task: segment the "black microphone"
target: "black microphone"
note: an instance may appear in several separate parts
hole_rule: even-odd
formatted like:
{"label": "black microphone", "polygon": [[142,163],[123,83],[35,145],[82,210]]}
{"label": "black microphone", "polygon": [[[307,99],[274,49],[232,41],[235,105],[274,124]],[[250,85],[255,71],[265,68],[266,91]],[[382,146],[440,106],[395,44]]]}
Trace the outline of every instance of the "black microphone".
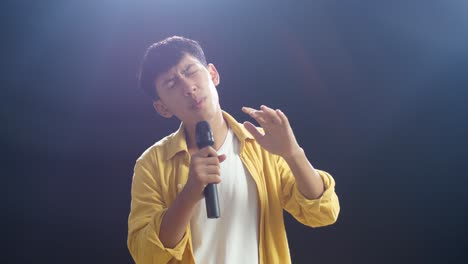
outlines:
{"label": "black microphone", "polygon": [[[204,190],[204,194],[206,203],[207,218],[220,218],[220,211],[218,195],[217,186],[216,184],[207,184]],[[196,124],[196,143],[198,148],[201,149],[207,146],[213,146],[214,142],[214,138],[209,124],[207,121],[201,121]]]}

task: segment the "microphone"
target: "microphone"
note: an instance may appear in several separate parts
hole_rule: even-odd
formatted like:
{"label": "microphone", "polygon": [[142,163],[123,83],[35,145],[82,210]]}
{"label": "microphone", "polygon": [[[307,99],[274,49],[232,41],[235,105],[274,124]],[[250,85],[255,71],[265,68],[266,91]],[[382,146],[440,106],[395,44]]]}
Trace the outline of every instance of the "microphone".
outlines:
{"label": "microphone", "polygon": [[[208,218],[220,218],[220,211],[218,195],[217,186],[216,184],[207,184],[204,190],[204,194],[205,198],[207,215]],[[201,121],[196,124],[196,143],[198,148],[201,149],[207,146],[213,146],[214,142],[214,138],[209,124],[207,121]]]}

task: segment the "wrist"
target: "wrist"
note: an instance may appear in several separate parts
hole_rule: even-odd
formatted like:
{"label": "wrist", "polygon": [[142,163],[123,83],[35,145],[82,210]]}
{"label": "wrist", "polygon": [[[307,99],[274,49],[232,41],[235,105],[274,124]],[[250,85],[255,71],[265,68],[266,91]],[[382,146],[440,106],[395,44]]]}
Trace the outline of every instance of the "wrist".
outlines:
{"label": "wrist", "polygon": [[194,205],[200,201],[203,197],[203,189],[198,188],[189,182],[187,182],[187,183],[184,187],[180,193],[181,198],[183,199],[185,203],[189,203],[193,205]]}
{"label": "wrist", "polygon": [[302,148],[298,146],[297,148],[293,150],[289,153],[287,154],[282,156],[284,160],[288,163],[292,162],[297,161],[305,157],[305,153],[303,149]]}

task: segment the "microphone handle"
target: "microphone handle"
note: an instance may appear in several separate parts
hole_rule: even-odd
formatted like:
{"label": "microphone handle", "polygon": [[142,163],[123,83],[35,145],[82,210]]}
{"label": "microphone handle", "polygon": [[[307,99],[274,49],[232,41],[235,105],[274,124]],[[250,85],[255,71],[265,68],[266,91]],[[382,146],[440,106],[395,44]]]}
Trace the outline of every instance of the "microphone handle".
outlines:
{"label": "microphone handle", "polygon": [[204,192],[205,200],[206,204],[207,216],[209,218],[219,218],[220,216],[220,211],[218,195],[217,186],[216,184],[209,184],[205,187]]}

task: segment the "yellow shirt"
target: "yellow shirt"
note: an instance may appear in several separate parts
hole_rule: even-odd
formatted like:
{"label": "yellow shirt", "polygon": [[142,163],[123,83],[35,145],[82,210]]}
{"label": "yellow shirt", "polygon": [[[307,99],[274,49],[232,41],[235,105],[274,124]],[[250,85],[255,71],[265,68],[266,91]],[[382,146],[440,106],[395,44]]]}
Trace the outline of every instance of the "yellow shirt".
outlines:
{"label": "yellow shirt", "polygon": [[[192,247],[190,225],[186,227],[186,231],[180,242],[173,248],[165,248],[159,238],[160,227],[164,214],[181,191],[187,181],[189,171],[190,157],[182,124],[178,131],[164,138],[145,151],[137,161],[135,166],[131,194],[131,209],[128,221],[128,248],[133,258],[137,264],[179,263],[184,264],[195,263]],[[320,198],[313,200],[306,199],[298,189],[291,171],[284,159],[267,151],[261,147],[244,127],[228,114],[223,111],[223,116],[227,123],[241,143],[240,157],[244,165],[252,176],[257,188],[259,204],[259,264],[291,263],[283,216],[283,208],[296,218],[300,222],[308,226],[315,227],[329,225],[335,222],[340,210],[338,198],[334,189],[335,183],[331,175],[323,171],[317,170],[324,181],[325,191]]]}

